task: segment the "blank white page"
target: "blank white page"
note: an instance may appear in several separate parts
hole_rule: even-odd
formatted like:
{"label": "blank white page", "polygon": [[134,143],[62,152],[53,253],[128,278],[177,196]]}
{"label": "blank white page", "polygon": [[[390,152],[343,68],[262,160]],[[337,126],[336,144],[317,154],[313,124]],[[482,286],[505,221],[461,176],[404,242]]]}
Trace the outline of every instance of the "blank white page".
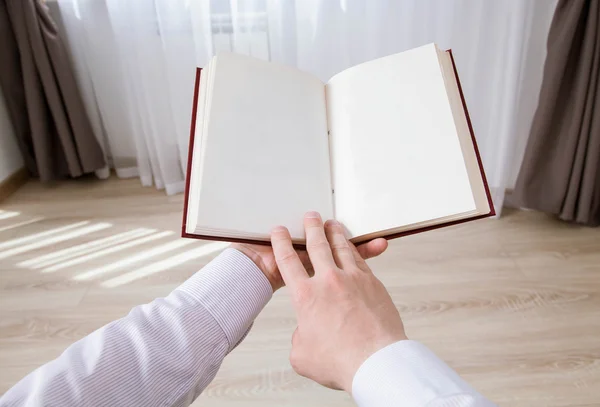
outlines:
{"label": "blank white page", "polygon": [[476,209],[442,74],[434,43],[422,47],[362,64],[346,70],[333,77],[326,86],[329,127],[331,132],[331,145],[335,214],[354,237],[472,211]]}
{"label": "blank white page", "polygon": [[[277,225],[286,225],[296,240],[305,239],[302,224],[304,212],[311,210],[319,211],[326,219],[333,216],[324,84],[314,76],[289,67],[231,53],[220,53],[211,64],[214,79],[208,96],[202,148],[201,171],[192,175],[192,182],[200,182],[196,230],[218,229],[220,235],[232,231],[232,235],[268,239],[270,229]],[[193,176],[202,173],[202,180],[194,180]]]}

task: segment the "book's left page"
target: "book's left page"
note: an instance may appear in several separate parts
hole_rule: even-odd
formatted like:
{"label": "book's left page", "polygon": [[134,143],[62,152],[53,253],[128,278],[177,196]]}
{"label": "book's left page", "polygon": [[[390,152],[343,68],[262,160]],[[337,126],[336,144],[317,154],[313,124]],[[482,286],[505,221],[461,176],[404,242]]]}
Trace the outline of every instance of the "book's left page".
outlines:
{"label": "book's left page", "polygon": [[232,238],[268,240],[270,229],[276,225],[287,225],[295,242],[304,242],[303,215],[308,210],[318,211],[326,218],[333,218],[333,210],[324,85],[318,78],[290,67],[231,53],[220,53],[211,61],[208,71],[203,69],[198,103],[196,127],[192,163],[188,212],[187,233]]}

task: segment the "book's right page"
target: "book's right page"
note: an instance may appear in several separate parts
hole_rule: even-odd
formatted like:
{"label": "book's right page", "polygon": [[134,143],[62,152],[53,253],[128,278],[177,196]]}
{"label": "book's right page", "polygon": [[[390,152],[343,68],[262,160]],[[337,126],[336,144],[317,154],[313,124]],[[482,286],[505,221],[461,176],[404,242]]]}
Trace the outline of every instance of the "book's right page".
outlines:
{"label": "book's right page", "polygon": [[326,89],[335,213],[336,218],[347,227],[352,238],[375,233],[438,223],[443,219],[467,217],[478,213],[452,112],[435,44],[425,46],[365,63],[346,70],[335,76],[328,82]]}

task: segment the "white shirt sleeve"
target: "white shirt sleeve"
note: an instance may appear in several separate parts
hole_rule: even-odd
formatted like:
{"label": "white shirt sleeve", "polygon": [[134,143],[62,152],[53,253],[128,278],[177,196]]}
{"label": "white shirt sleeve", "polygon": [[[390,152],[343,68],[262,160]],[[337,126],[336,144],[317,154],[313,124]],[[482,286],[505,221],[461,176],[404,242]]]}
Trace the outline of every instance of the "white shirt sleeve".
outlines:
{"label": "white shirt sleeve", "polygon": [[491,407],[496,405],[480,394],[468,384],[454,371],[426,347],[418,342],[410,340],[403,340],[390,345],[371,355],[358,369],[353,379],[352,394],[359,407]]}

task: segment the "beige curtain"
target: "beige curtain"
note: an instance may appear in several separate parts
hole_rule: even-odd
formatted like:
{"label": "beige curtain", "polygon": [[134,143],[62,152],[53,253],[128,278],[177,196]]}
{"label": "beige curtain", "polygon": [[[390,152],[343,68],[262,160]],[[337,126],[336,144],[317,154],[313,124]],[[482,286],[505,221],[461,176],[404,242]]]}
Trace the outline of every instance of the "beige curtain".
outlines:
{"label": "beige curtain", "polygon": [[532,126],[530,137],[515,189],[515,200],[519,205],[557,215],[564,220],[595,226],[600,225],[600,0],[559,0],[548,36],[547,55],[539,103]]}
{"label": "beige curtain", "polygon": [[40,0],[0,0],[0,82],[6,99],[7,109],[27,166],[31,173],[45,181],[67,176],[75,177],[105,167],[105,162],[102,150],[92,131],[65,46],[58,35],[56,26],[50,17],[46,5]]}

